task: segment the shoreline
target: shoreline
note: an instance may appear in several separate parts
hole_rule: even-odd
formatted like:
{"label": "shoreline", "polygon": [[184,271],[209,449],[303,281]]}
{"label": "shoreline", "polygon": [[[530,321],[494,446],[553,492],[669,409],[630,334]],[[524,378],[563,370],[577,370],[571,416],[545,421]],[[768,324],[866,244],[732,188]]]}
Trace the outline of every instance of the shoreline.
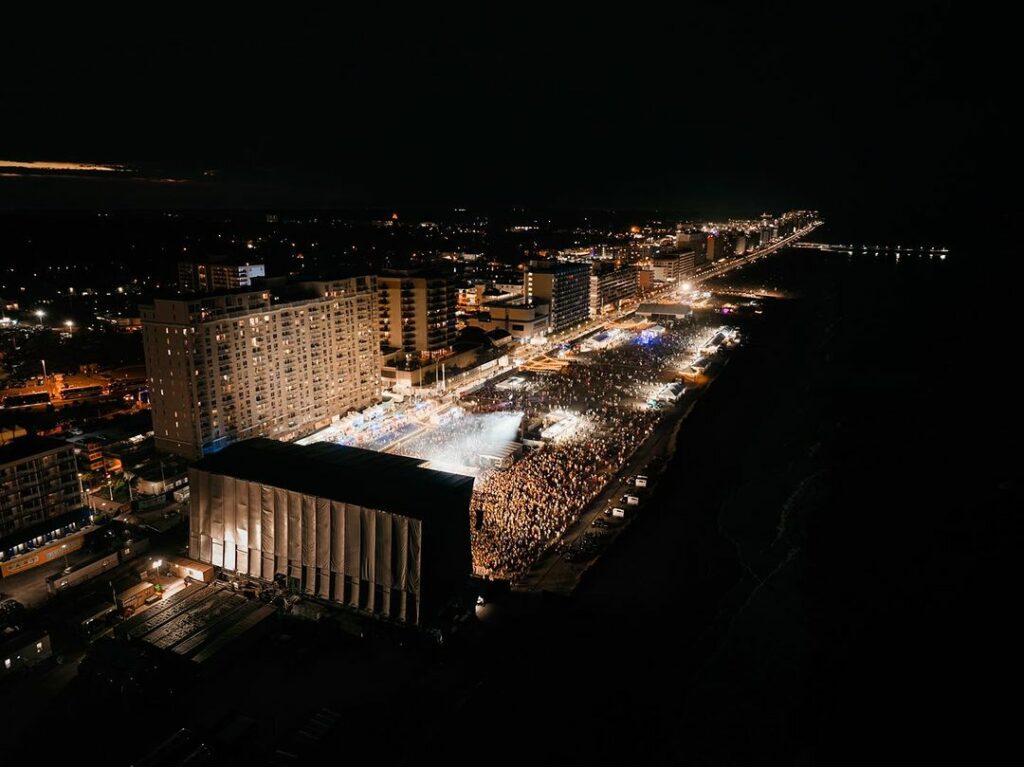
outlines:
{"label": "shoreline", "polygon": [[[551,540],[531,567],[517,578],[492,580],[509,583],[513,591],[524,593],[553,593],[565,596],[571,596],[584,580],[587,573],[608,554],[625,531],[632,528],[635,520],[660,504],[664,499],[658,490],[666,471],[675,458],[682,425],[705,396],[739,349],[732,349],[714,365],[714,374],[706,378],[689,402],[677,413],[670,413],[658,423],[649,438],[639,445],[601,491],[559,535]],[[643,464],[661,458],[656,474],[648,468],[649,484],[640,495],[642,501],[623,521],[599,536],[599,547],[593,555],[578,563],[565,560],[566,549],[586,536],[601,510],[614,495],[631,487],[627,481]],[[820,227],[822,223],[816,223],[764,249],[696,275],[695,283],[715,281],[781,253]],[[645,456],[641,462],[637,456]]]}
{"label": "shoreline", "polygon": [[[584,580],[586,575],[615,545],[619,538],[661,500],[663,494],[658,492],[664,476],[678,449],[679,436],[683,425],[728,365],[737,348],[726,353],[714,366],[714,372],[687,401],[674,406],[657,425],[645,441],[638,445],[601,491],[560,534],[550,542],[531,567],[521,576],[507,581],[515,593],[549,593],[571,596]],[[579,562],[570,562],[564,558],[568,548],[590,533],[594,520],[600,518],[602,510],[620,492],[624,493],[632,487],[641,499],[639,506],[628,507],[628,517],[599,535],[600,547],[593,556]],[[638,492],[629,482],[629,478],[647,466],[648,486]],[[659,462],[656,468],[648,468],[653,461]]]}

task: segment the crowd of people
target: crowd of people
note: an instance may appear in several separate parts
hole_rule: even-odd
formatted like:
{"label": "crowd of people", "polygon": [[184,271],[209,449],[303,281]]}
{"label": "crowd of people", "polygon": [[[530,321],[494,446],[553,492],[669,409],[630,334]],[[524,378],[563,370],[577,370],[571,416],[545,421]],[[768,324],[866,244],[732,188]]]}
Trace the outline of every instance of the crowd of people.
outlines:
{"label": "crowd of people", "polygon": [[655,425],[654,414],[635,411],[625,424],[602,417],[589,417],[583,429],[562,442],[549,444],[530,452],[506,470],[487,472],[478,479],[474,495],[474,523],[472,533],[474,564],[478,570],[495,577],[511,578],[524,572],[550,542],[562,533],[567,526],[604,488],[635,448],[649,436]]}
{"label": "crowd of people", "polygon": [[580,413],[583,427],[563,439],[531,451],[507,470],[486,472],[478,478],[474,495],[472,544],[475,568],[480,572],[499,578],[514,578],[524,573],[540,555],[597,496],[654,429],[661,415],[646,406],[651,393],[696,353],[710,330],[705,324],[680,323],[648,342],[635,341],[603,350],[569,356],[572,363],[561,372],[534,378],[515,391],[497,390],[492,382],[473,394],[471,407],[478,412],[512,410],[524,413],[528,424],[557,409]]}
{"label": "crowd of people", "polygon": [[712,331],[712,327],[704,323],[681,321],[661,334],[642,344],[635,335],[631,341],[605,349],[586,353],[568,352],[570,364],[560,373],[536,374],[517,390],[505,391],[496,389],[493,380],[471,395],[476,412],[506,409],[524,412],[529,420],[555,409],[566,409],[582,412],[605,412],[609,414],[644,406],[658,384],[671,380],[675,372],[694,357]]}
{"label": "crowd of people", "polygon": [[[430,420],[409,406],[348,434],[323,433],[318,438],[376,449],[384,449],[433,462],[439,468],[455,471],[471,466],[478,472],[474,493],[471,525],[474,566],[478,572],[501,578],[520,577],[604,489],[638,447],[650,436],[662,414],[648,405],[655,392],[688,365],[712,332],[712,326],[691,320],[676,322],[659,335],[628,332],[611,344],[598,348],[585,343],[561,349],[566,365],[556,372],[516,374],[525,380],[514,388],[498,388],[501,379],[488,381],[462,401],[462,406],[432,413]],[[480,458],[495,454],[527,432],[536,437],[556,419],[555,412],[575,415],[564,434],[524,453],[521,459],[504,469],[486,468],[494,463]]]}

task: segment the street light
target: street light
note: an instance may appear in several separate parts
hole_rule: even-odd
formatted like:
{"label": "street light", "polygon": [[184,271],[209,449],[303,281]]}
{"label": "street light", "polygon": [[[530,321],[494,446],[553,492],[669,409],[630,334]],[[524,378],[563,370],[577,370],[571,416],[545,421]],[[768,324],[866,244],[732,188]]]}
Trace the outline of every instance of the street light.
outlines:
{"label": "street light", "polygon": [[42,319],[46,316],[46,312],[42,309],[38,309],[33,312],[37,316],[39,327],[42,327]]}
{"label": "street light", "polygon": [[69,332],[73,332],[74,327],[74,323],[73,321],[69,319],[64,322],[64,324],[67,328]]}

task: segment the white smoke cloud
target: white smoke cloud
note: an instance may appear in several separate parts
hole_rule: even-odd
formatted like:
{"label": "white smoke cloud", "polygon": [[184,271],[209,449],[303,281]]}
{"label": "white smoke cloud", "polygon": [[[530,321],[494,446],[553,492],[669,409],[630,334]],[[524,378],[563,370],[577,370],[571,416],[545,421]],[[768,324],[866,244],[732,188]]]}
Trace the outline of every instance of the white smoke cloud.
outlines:
{"label": "white smoke cloud", "polygon": [[471,414],[463,413],[444,424],[430,430],[401,445],[397,450],[400,454],[427,460],[440,467],[478,467],[480,454],[492,454],[510,441],[516,441],[523,412],[507,413]]}

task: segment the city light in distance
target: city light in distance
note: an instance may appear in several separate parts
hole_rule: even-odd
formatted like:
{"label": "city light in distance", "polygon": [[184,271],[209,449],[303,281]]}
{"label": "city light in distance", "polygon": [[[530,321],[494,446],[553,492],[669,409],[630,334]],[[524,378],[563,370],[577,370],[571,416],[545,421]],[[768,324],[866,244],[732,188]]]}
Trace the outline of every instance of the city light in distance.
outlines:
{"label": "city light in distance", "polygon": [[0,160],[0,168],[11,169],[41,171],[75,171],[98,172],[121,172],[126,169],[120,166],[72,162],[24,161]]}

